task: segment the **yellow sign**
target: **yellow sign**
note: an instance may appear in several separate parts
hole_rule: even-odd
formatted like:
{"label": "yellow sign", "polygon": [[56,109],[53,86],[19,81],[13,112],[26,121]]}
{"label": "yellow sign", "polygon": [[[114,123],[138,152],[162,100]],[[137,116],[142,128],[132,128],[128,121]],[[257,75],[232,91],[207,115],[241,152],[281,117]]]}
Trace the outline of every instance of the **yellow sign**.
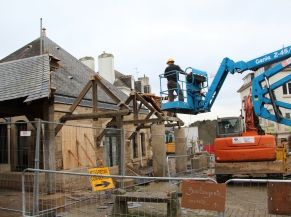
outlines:
{"label": "yellow sign", "polygon": [[[94,176],[90,176],[90,181],[92,188],[93,191],[100,191],[114,188],[114,186],[112,178],[107,178]],[[97,174],[106,175],[110,175],[108,167],[103,167],[101,168],[96,168],[88,169],[88,172],[91,174]]]}

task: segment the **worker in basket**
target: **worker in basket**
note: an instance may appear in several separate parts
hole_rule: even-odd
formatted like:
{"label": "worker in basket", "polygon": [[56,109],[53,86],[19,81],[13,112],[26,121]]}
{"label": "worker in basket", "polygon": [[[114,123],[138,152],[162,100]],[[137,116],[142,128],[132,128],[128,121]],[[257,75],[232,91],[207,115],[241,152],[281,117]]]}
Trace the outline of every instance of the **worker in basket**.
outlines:
{"label": "worker in basket", "polygon": [[169,58],[167,61],[167,65],[168,65],[165,70],[164,76],[167,78],[168,98],[170,102],[173,101],[174,101],[174,91],[177,93],[179,102],[180,101],[184,101],[184,97],[183,92],[181,89],[178,80],[179,82],[179,73],[186,75],[187,75],[179,66],[174,64],[174,62],[175,62],[173,58]]}

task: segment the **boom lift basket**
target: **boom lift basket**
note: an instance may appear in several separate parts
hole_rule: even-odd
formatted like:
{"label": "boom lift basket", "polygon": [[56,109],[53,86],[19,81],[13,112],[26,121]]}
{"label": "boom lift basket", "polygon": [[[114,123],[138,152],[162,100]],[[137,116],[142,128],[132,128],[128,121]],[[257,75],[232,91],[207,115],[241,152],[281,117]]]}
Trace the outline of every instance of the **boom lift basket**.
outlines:
{"label": "boom lift basket", "polygon": [[[190,67],[185,70],[187,74],[177,71],[173,71],[166,76],[163,74],[159,75],[160,79],[160,94],[163,100],[161,107],[162,110],[168,111],[176,113],[191,114],[195,114],[203,112],[198,108],[202,107],[205,98],[204,94],[208,85],[208,80],[207,73]],[[175,73],[177,78],[178,78],[176,87],[170,89],[167,84],[168,76],[169,76]],[[169,101],[169,92],[172,91],[174,95],[174,101]],[[182,93],[183,95],[183,102],[178,96]]]}

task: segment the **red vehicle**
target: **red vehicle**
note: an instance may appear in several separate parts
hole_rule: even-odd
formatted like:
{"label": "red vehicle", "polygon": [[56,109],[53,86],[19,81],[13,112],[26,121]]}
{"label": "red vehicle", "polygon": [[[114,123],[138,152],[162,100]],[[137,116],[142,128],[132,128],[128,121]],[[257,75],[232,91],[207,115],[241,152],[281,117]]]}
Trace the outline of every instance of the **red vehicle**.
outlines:
{"label": "red vehicle", "polygon": [[205,146],[204,144],[203,151],[206,151],[210,154],[214,154],[214,144],[206,144]]}

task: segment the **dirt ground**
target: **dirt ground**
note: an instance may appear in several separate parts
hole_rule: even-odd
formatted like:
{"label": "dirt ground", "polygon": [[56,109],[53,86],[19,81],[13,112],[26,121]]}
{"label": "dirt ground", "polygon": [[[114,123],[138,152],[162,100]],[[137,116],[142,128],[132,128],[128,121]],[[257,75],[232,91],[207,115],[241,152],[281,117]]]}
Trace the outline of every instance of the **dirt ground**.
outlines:
{"label": "dirt ground", "polygon": [[[14,217],[22,216],[21,215],[22,208],[21,197],[21,192],[17,191],[9,191],[1,189],[0,190],[0,207],[3,209],[0,209],[0,216]],[[4,208],[8,210],[7,211],[3,210]]]}
{"label": "dirt ground", "polygon": [[[227,196],[225,216],[230,217],[263,217],[268,216],[272,217],[277,215],[269,215],[267,208],[267,194],[265,185],[258,185],[254,184],[250,185],[243,184],[245,185],[231,185],[227,187]],[[65,209],[58,209],[57,212],[53,212],[50,214],[45,214],[40,216],[54,216],[61,217],[65,216],[76,217],[82,216],[83,217],[107,217],[111,216],[113,205],[113,194],[110,193],[99,195],[93,198],[91,192],[87,192],[82,194],[80,193],[71,194],[71,195],[66,194],[66,204],[72,204]],[[128,204],[130,216],[157,217],[166,217],[166,212],[167,208],[166,204],[158,203],[129,202]],[[11,191],[2,191],[0,193],[0,207],[4,207],[15,211],[6,211],[0,208],[0,216],[15,217],[22,216],[21,211],[22,204],[21,201],[21,192]],[[177,190],[177,186],[175,184],[171,184],[167,182],[154,182],[142,187],[136,187],[133,191],[148,192],[168,192]],[[209,216],[210,217],[218,216],[217,212],[201,210],[193,210],[181,208],[181,216],[186,217],[192,217],[196,216],[203,217]],[[88,197],[90,195],[91,199],[82,200],[82,198]],[[31,203],[31,201],[27,201],[27,203]]]}

